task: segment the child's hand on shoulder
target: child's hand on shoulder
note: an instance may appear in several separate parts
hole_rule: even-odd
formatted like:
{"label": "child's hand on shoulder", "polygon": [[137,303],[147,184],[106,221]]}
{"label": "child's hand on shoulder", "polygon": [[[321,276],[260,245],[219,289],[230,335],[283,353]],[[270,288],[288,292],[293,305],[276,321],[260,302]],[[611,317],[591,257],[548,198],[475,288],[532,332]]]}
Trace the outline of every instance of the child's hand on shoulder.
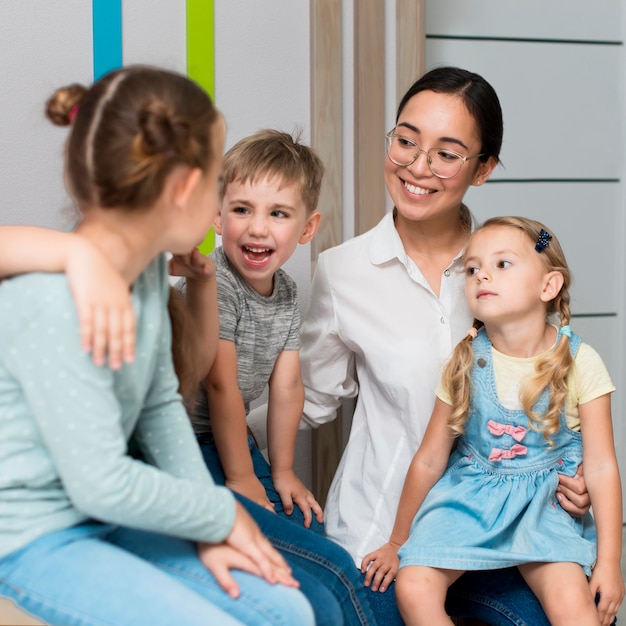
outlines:
{"label": "child's hand on shoulder", "polygon": [[272,477],[274,484],[276,490],[280,496],[285,511],[289,516],[292,512],[296,503],[301,510],[304,516],[304,527],[309,528],[312,522],[312,515],[315,514],[316,519],[319,523],[323,523],[323,510],[313,495],[295,474],[292,469],[272,472]]}
{"label": "child's hand on shoulder", "polygon": [[173,255],[169,262],[169,274],[175,276],[183,276],[188,279],[205,282],[215,277],[215,264],[211,258],[200,253],[198,249],[194,248],[190,253],[182,255]]}
{"label": "child's hand on shoulder", "polygon": [[133,362],[135,350],[135,316],[128,284],[105,256],[91,243],[79,234],[74,234],[67,252],[65,272],[76,306],[80,328],[81,344],[84,350],[91,351],[94,364],[103,365],[107,356],[111,369],[119,369],[123,362]]}
{"label": "child's hand on shoulder", "polygon": [[376,550],[368,554],[363,558],[361,566],[361,573],[365,574],[364,585],[367,587],[371,586],[372,591],[376,591],[385,592],[396,577],[399,567],[398,551],[400,546],[392,542],[388,542]]}

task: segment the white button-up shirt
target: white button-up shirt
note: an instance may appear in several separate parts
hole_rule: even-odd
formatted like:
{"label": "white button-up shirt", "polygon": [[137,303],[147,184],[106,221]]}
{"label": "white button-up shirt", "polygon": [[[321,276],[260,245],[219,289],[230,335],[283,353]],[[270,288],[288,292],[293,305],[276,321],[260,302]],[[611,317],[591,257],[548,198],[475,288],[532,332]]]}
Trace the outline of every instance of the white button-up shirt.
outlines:
{"label": "white button-up shirt", "polygon": [[349,551],[359,568],[363,557],[389,540],[408,465],[421,441],[434,405],[435,393],[442,366],[454,346],[466,333],[473,321],[464,298],[464,278],[460,253],[442,274],[439,298],[432,290],[418,267],[407,255],[395,227],[392,214],[388,214],[371,231],[320,254],[311,289],[309,310],[303,323],[301,353],[302,371],[306,392],[304,422],[316,426],[333,419],[342,398],[358,396],[349,439],[330,489],[325,509],[325,524],[328,535]]}

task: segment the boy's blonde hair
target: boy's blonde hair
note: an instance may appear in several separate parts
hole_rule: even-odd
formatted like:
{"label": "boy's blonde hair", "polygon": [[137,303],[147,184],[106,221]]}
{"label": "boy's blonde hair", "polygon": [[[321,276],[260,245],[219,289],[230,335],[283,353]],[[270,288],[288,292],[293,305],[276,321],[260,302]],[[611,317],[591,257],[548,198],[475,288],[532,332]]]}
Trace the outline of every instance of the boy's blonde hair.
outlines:
{"label": "boy's blonde hair", "polygon": [[[567,379],[573,362],[568,335],[561,334],[555,348],[535,362],[535,375],[523,384],[520,393],[520,400],[524,410],[531,419],[531,427],[543,433],[545,439],[552,445],[551,437],[559,430],[559,420],[564,404],[567,391]],[[555,235],[545,226],[537,221],[526,218],[513,216],[490,218],[470,236],[470,240],[476,233],[493,226],[506,226],[522,230],[534,246],[542,229],[552,236],[548,246],[538,253],[545,265],[547,272],[557,271],[563,275],[563,285],[556,297],[545,305],[547,315],[558,314],[562,326],[568,325],[570,320],[570,298],[571,274],[566,261],[564,253]],[[472,336],[468,334],[456,347],[443,372],[443,382],[452,399],[453,411],[448,424],[455,434],[462,434],[469,410],[470,404],[471,381],[470,377],[473,361]],[[549,405],[545,415],[539,415],[532,410],[546,386],[550,395]],[[474,320],[474,328],[479,329],[483,326],[482,322]]]}
{"label": "boy's blonde hair", "polygon": [[295,135],[271,129],[264,129],[239,141],[224,155],[223,192],[232,181],[255,183],[265,178],[279,178],[281,186],[295,184],[299,189],[308,213],[312,212],[317,208],[324,171],[324,165],[313,149],[300,142],[300,132]]}

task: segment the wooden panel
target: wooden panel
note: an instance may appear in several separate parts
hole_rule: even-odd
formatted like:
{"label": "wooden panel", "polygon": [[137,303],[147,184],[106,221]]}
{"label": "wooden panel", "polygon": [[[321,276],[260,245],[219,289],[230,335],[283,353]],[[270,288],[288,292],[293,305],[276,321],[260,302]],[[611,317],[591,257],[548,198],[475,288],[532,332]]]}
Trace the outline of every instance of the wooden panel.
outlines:
{"label": "wooden panel", "polygon": [[[312,269],[319,252],[342,242],[342,183],[343,179],[342,156],[342,25],[341,0],[311,0],[311,143],[324,162],[326,169],[319,205],[323,217],[319,232],[311,243]],[[340,413],[335,420],[313,431],[312,440],[312,455],[313,459],[312,478],[313,493],[323,507],[328,491],[342,452],[342,424]]]}
{"label": "wooden panel", "polygon": [[459,65],[480,73],[494,86],[500,98],[504,115],[504,141],[502,153],[505,168],[498,168],[492,178],[573,179],[620,178],[622,174],[622,144],[619,129],[623,114],[621,94],[623,84],[615,77],[622,77],[622,48],[618,46],[500,42],[485,42],[437,40],[426,40],[426,57],[428,67],[443,64]]}
{"label": "wooden panel", "polygon": [[385,126],[384,119],[384,61],[385,57],[384,42],[384,4],[378,0],[360,0],[354,3],[354,84],[355,110],[354,114],[355,126],[355,234],[360,234],[368,230],[378,223],[385,213],[385,195],[383,179]]}
{"label": "wooden panel", "polygon": [[427,11],[427,33],[464,36],[554,38],[574,40],[619,40],[623,39],[622,28],[622,15],[623,3],[615,1],[603,2],[591,2],[587,0],[525,0],[521,2],[505,2],[501,0],[429,0]]}
{"label": "wooden panel", "polygon": [[396,0],[396,103],[399,103],[406,91],[424,71],[425,65],[425,26],[426,0]]}
{"label": "wooden panel", "polygon": [[322,159],[326,168],[319,204],[319,208],[323,216],[319,231],[311,244],[311,252],[313,264],[319,252],[342,242],[342,223],[341,210],[343,173],[342,158],[342,37],[341,0],[311,0],[311,144]]}
{"label": "wooden panel", "polygon": [[621,205],[622,186],[618,183],[488,183],[480,188],[472,187],[466,196],[467,203],[479,222],[496,215],[523,215],[543,222],[555,231],[563,247],[573,274],[572,301],[571,305],[573,313],[613,313],[619,310],[620,303],[622,272],[622,247],[621,232],[618,227],[623,209]]}

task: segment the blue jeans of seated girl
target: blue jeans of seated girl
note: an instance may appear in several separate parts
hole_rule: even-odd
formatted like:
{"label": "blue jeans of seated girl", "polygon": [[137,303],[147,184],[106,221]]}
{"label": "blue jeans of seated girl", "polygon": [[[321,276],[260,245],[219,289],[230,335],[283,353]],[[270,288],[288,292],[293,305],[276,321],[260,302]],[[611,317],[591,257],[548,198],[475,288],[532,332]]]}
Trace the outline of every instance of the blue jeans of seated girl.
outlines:
{"label": "blue jeans of seated girl", "polygon": [[[367,600],[368,592],[361,582],[361,576],[351,557],[343,548],[321,535],[305,528],[302,523],[293,523],[288,516],[283,517],[271,512],[248,499],[235,493],[236,497],[251,515],[271,542],[281,553],[292,568],[294,577],[301,582],[301,589],[311,604],[317,620],[327,620],[329,624],[352,626],[376,626],[376,621]],[[211,443],[204,443],[200,447],[208,468],[217,484],[224,484],[225,479],[215,445]],[[320,593],[320,586],[333,594],[336,604],[341,607],[340,615],[333,617],[328,614],[332,606]],[[304,583],[308,576],[319,582],[317,587]],[[257,448],[258,457],[254,462],[267,464]]]}
{"label": "blue jeans of seated girl", "polygon": [[13,599],[19,606],[47,623],[68,626],[167,626],[174,624],[236,626],[247,624],[290,626],[297,623],[315,624],[312,609],[301,592],[281,585],[272,585],[253,575],[238,571],[232,572],[241,590],[240,599],[232,599],[224,592],[198,558],[194,543],[172,537],[89,522],[43,536],[26,547],[0,560],[0,595]]}

